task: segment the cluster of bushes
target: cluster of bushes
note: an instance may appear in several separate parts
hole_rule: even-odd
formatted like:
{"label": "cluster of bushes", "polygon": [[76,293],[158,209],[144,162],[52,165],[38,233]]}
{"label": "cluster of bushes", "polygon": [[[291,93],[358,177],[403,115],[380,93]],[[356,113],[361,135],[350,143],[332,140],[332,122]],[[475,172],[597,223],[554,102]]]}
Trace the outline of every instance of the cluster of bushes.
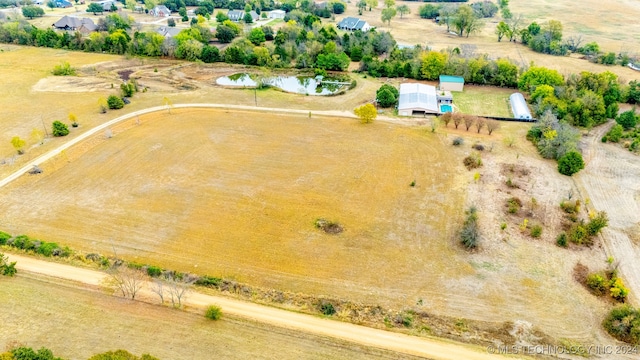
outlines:
{"label": "cluster of bushes", "polygon": [[569,75],[566,80],[556,71],[536,66],[532,66],[520,76],[518,83],[519,88],[530,93],[530,101],[534,106],[534,110],[538,116],[548,110],[552,111],[560,120],[566,120],[570,125],[585,127],[591,127],[604,123],[609,118],[614,118],[617,114],[619,108],[617,103],[626,100],[625,93],[619,82],[617,75],[607,71],[599,74],[587,72],[582,72],[578,75]]}
{"label": "cluster of bushes", "polygon": [[483,165],[480,153],[478,152],[474,152],[469,155],[463,159],[463,163],[468,170],[469,170],[481,167]]}
{"label": "cluster of bushes", "polygon": [[472,206],[465,212],[466,216],[465,220],[459,234],[460,241],[465,248],[470,249],[475,249],[478,245],[480,237],[478,226],[478,216],[476,207]]}
{"label": "cluster of bushes", "polygon": [[624,302],[629,293],[629,289],[624,284],[623,280],[618,275],[616,270],[612,270],[610,271],[593,273],[588,275],[585,280],[585,285],[591,292],[597,296],[609,295],[613,299],[620,302]]}
{"label": "cluster of bushes", "polygon": [[19,235],[14,237],[7,233],[0,231],[0,245],[5,245],[19,249],[43,255],[49,257],[54,256],[67,257],[71,254],[71,250],[67,247],[61,247],[56,243],[52,243],[30,238],[26,235]]}
{"label": "cluster of bushes", "polygon": [[72,67],[69,63],[65,61],[65,62],[62,63],[53,67],[55,68],[51,71],[54,76],[75,76],[76,74],[76,69]]}
{"label": "cluster of bushes", "polygon": [[[54,356],[53,352],[49,349],[43,347],[38,350],[34,350],[28,347],[21,346],[12,349],[4,353],[0,353],[0,359],[5,360],[63,360],[62,358]],[[118,350],[94,355],[87,360],[159,360],[158,358],[145,354],[139,357],[132,354],[124,350]]]}
{"label": "cluster of bushes", "polygon": [[15,267],[16,266],[16,262],[8,262],[8,260],[6,256],[2,253],[0,253],[0,275],[7,276],[11,276],[16,275],[17,271]]}
{"label": "cluster of bushes", "polygon": [[616,125],[613,126],[602,139],[602,142],[619,142],[623,139],[626,139],[624,146],[628,148],[631,151],[637,151],[640,146],[640,129],[636,129],[640,116],[636,115],[634,107],[634,109],[623,112],[616,117]]}
{"label": "cluster of bushes", "polygon": [[579,133],[575,129],[565,122],[558,121],[558,119],[549,109],[541,117],[538,122],[529,129],[526,137],[536,145],[538,152],[545,158],[558,160],[558,169],[562,174],[570,176],[584,168],[584,162],[581,155],[578,151],[577,145],[580,137]]}
{"label": "cluster of bushes", "polygon": [[387,84],[383,84],[376,92],[376,101],[379,106],[385,108],[393,107],[397,105],[399,96],[399,92],[397,88],[391,85]]}
{"label": "cluster of bushes", "polygon": [[635,309],[628,305],[622,305],[611,310],[602,324],[608,333],[617,339],[624,342],[637,345],[640,344],[640,309]]}
{"label": "cluster of bushes", "polygon": [[[593,245],[594,237],[601,232],[604,227],[608,226],[608,215],[603,211],[591,215],[588,223],[581,219],[575,214],[580,210],[571,210],[572,206],[566,204],[571,202],[563,202],[563,210],[568,214],[567,219],[570,221],[563,224],[565,230],[559,234],[556,240],[558,245],[562,247],[566,247],[569,241],[577,245],[582,245],[589,246]],[[573,207],[575,209],[579,208],[579,203]]]}

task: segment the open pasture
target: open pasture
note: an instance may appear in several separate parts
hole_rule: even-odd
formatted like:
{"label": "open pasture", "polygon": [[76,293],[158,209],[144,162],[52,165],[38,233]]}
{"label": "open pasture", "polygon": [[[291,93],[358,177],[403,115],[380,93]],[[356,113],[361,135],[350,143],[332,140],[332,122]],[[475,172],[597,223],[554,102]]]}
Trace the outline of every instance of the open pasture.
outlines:
{"label": "open pasture", "polygon": [[[458,148],[450,146],[452,136],[465,136],[468,142],[495,143],[493,152],[485,154],[488,164],[517,158],[532,151],[527,143],[511,148],[501,147],[501,133],[523,135],[526,125],[509,124],[492,136],[440,128],[434,133],[424,127],[408,127],[378,122],[368,126],[347,119],[188,109],[140,116],[141,122],[107,140],[96,138],[45,164],[42,176],[25,176],[1,190],[5,210],[0,220],[4,229],[64,244],[83,251],[117,255],[141,263],[149,263],[176,270],[227,277],[256,286],[334,297],[395,308],[412,307],[438,314],[496,322],[526,320],[553,336],[587,340],[600,333],[593,327],[600,317],[582,315],[602,306],[573,280],[569,269],[581,258],[591,262],[598,252],[569,253],[550,244],[517,237],[507,242],[490,236],[483,240],[488,251],[470,255],[460,248],[455,238],[469,192],[495,206],[479,184],[471,185],[473,174],[462,168],[462,157],[469,152],[468,145]],[[337,222],[346,230],[338,235],[328,235],[313,226],[318,217]],[[556,204],[555,194],[563,190],[557,189],[540,202]],[[489,229],[499,226],[492,220],[483,224]]]}

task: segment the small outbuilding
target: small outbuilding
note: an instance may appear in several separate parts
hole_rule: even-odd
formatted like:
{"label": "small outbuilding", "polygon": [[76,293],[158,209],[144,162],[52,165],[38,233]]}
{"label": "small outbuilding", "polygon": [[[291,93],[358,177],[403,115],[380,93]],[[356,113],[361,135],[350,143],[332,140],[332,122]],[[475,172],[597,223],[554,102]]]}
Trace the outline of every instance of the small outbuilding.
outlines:
{"label": "small outbuilding", "polygon": [[416,83],[404,83],[400,85],[398,109],[398,114],[401,116],[410,116],[420,114],[436,114],[440,113],[438,103],[437,93],[435,86]]}
{"label": "small outbuilding", "polygon": [[284,19],[286,12],[283,10],[273,10],[269,12],[269,18],[272,19]]}
{"label": "small outbuilding", "polygon": [[524,97],[521,93],[513,93],[509,98],[512,111],[514,118],[518,119],[527,120],[533,120],[529,109]]}
{"label": "small outbuilding", "polygon": [[439,78],[440,83],[439,84],[439,89],[443,91],[463,91],[464,83],[464,77],[445,75],[440,75]]}

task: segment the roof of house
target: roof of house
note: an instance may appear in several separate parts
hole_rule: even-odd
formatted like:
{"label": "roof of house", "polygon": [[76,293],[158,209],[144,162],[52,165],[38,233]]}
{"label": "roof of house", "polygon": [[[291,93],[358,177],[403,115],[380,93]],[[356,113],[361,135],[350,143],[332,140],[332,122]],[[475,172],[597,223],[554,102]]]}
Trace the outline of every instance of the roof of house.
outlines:
{"label": "roof of house", "polygon": [[165,37],[173,37],[180,33],[181,29],[173,27],[166,26],[162,26],[155,31]]}
{"label": "roof of house", "polygon": [[400,85],[398,110],[416,109],[434,112],[439,112],[437,100],[436,89],[434,86],[416,83],[404,83]]}
{"label": "roof of house", "polygon": [[236,20],[240,19],[244,17],[244,11],[236,10],[231,10],[227,13],[227,17],[232,20]]}
{"label": "roof of house", "polygon": [[[240,10],[230,10],[227,15],[228,18],[233,21],[238,21],[243,19],[245,15],[245,12]],[[249,13],[251,16],[253,21],[255,21],[259,19],[259,15],[254,11],[250,11]]]}
{"label": "roof of house", "polygon": [[440,75],[439,78],[440,82],[462,83],[464,83],[464,77],[445,75]]}
{"label": "roof of house", "polygon": [[162,11],[163,13],[170,14],[171,12],[170,8],[169,10],[165,5],[158,5],[153,8],[153,11],[157,13],[157,12]]}
{"label": "roof of house", "polygon": [[91,18],[79,18],[65,15],[60,19],[53,24],[53,26],[59,29],[69,28],[73,29],[77,29],[83,26],[88,30],[91,31],[95,30],[97,27]]}
{"label": "roof of house", "polygon": [[352,17],[346,17],[339,22],[338,25],[339,28],[346,28],[352,30],[359,30],[363,29],[365,25],[368,25],[367,22],[358,18]]}
{"label": "roof of house", "polygon": [[281,10],[277,9],[279,10],[274,10],[270,11],[270,14],[283,14],[287,13],[283,10]]}

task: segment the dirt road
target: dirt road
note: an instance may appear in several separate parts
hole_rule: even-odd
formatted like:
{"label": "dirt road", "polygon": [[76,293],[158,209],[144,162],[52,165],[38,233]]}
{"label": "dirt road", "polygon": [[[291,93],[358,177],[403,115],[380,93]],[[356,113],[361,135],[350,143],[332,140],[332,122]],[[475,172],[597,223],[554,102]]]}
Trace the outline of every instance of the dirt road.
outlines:
{"label": "dirt road", "polygon": [[583,197],[588,198],[593,206],[598,211],[606,211],[609,219],[609,226],[602,231],[603,245],[608,256],[612,256],[619,267],[619,271],[626,284],[631,290],[629,297],[630,302],[637,305],[640,300],[640,251],[638,244],[634,244],[629,235],[637,231],[637,227],[640,222],[640,207],[637,200],[640,193],[640,184],[637,180],[640,176],[640,159],[629,151],[613,144],[602,144],[600,139],[609,129],[613,123],[594,129],[590,137],[586,138],[585,160],[586,166],[575,178],[576,183],[581,192]]}
{"label": "dirt road", "polygon": [[[340,339],[364,345],[432,359],[462,359],[473,360],[494,359],[499,356],[487,354],[482,348],[431,339],[415,337],[316,317],[233,299],[193,292],[187,299],[186,305],[201,308],[213,304],[219,305],[225,314],[298,331]],[[56,263],[49,262],[19,255],[7,254],[10,261],[16,261],[19,272],[30,272],[73,281],[94,286],[100,285],[107,275],[103,272]],[[144,299],[151,299],[155,297],[147,285],[139,294]]]}

